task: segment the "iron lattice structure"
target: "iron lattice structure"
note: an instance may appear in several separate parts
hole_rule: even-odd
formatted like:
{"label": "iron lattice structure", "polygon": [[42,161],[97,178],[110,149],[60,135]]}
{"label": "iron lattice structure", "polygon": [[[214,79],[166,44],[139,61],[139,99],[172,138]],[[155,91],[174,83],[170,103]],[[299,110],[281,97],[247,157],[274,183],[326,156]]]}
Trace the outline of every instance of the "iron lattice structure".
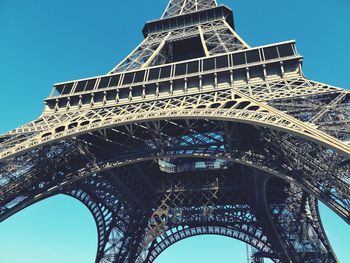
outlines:
{"label": "iron lattice structure", "polygon": [[235,32],[232,11],[213,0],[172,0],[160,20],[147,23],[142,31],[146,39],[128,56],[106,75],[56,84],[52,93],[45,101],[45,110],[39,118],[0,137],[0,222],[34,203],[59,194],[69,195],[79,200],[88,207],[95,219],[98,231],[97,263],[125,262],[153,262],[158,255],[173,244],[185,238],[205,234],[223,235],[243,241],[253,247],[255,262],[262,262],[265,257],[277,262],[338,262],[323,229],[318,210],[318,201],[322,201],[346,222],[350,224],[350,158],[350,92],[345,90],[309,80],[302,73],[302,57],[297,51],[294,41],[251,48]]}

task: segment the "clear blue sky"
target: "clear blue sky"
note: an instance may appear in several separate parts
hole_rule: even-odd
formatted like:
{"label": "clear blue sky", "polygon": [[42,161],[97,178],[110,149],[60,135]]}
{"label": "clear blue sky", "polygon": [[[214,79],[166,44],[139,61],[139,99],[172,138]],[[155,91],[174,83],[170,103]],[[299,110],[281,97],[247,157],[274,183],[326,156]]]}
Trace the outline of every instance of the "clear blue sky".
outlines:
{"label": "clear blue sky", "polygon": [[[141,29],[145,21],[160,17],[168,0],[136,0],[132,1],[112,0],[0,0],[0,90],[1,94],[0,113],[0,133],[5,132],[37,117],[43,109],[43,99],[50,94],[52,83],[102,74],[107,72],[142,40]],[[266,0],[227,0],[218,2],[227,4],[234,10],[236,30],[252,47],[292,39],[297,39],[299,52],[305,56],[304,71],[309,78],[346,88],[350,88],[350,53],[349,49],[350,35],[350,2],[346,0],[300,0],[288,1]],[[87,209],[76,201],[64,196],[58,196],[35,205],[19,213],[8,220],[0,224],[0,263],[93,263],[97,241],[97,235],[93,220]],[[200,262],[245,263],[245,248],[242,243],[227,238],[215,237],[198,237],[181,242],[172,247],[159,257],[157,263]],[[350,262],[350,228],[326,208],[322,208],[322,214],[327,232],[341,263]]]}

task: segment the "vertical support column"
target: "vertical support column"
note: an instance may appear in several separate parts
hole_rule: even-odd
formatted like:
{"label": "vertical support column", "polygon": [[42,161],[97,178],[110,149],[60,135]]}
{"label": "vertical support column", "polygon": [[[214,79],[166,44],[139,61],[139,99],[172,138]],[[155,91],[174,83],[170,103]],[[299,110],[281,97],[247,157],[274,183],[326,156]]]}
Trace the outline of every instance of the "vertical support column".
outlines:
{"label": "vertical support column", "polygon": [[138,257],[141,252],[142,242],[144,235],[148,222],[148,212],[139,210],[140,211],[136,211],[130,215],[130,220],[127,231],[124,236],[124,238],[120,241],[121,245],[121,248],[119,252],[116,256],[113,262],[128,263],[133,263],[137,262]]}
{"label": "vertical support column", "polygon": [[207,47],[206,44],[203,31],[201,26],[198,26],[198,30],[199,30],[200,37],[204,52],[207,58],[209,56],[209,52]]}
{"label": "vertical support column", "polygon": [[224,23],[227,28],[242,45],[246,48],[250,48],[250,46],[238,35],[226,21],[227,20],[223,20]]}
{"label": "vertical support column", "polygon": [[310,195],[295,185],[285,182],[284,187],[280,187],[281,180],[274,179],[266,184],[267,198],[267,205],[273,222],[281,241],[287,252],[290,262],[296,263],[311,262],[338,263],[338,261],[330,247],[328,240],[324,239],[320,234],[323,230],[319,228],[316,224],[319,220],[315,214],[310,214],[311,207],[310,204]]}
{"label": "vertical support column", "polygon": [[257,217],[260,224],[265,231],[269,239],[272,244],[274,251],[278,252],[278,256],[282,262],[291,263],[287,251],[286,247],[285,247],[281,238],[278,233],[277,229],[275,228],[274,224],[270,215],[268,203],[266,199],[266,186],[269,179],[269,176],[265,174],[261,174],[257,171],[255,171],[254,177],[256,204]]}

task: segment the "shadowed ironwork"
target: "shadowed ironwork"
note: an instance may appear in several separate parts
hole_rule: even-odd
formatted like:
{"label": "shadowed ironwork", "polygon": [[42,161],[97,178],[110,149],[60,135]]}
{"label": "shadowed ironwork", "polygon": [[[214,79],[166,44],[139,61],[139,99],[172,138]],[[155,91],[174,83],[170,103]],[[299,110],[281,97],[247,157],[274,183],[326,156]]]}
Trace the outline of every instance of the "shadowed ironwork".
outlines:
{"label": "shadowed ironwork", "polygon": [[38,119],[0,136],[0,222],[34,203],[61,193],[74,197],[85,204],[94,216],[98,231],[97,263],[125,262],[153,262],[162,252],[173,244],[189,237],[208,234],[221,235],[241,240],[253,247],[254,262],[262,262],[265,257],[277,262],[333,263],[338,262],[324,231],[318,211],[318,201],[323,202],[349,224],[350,220],[349,168],[350,164],[350,93],[346,90],[309,80],[302,73],[302,58],[292,41],[252,48],[235,32],[232,10],[211,0],[171,0],[160,20],[148,22],[143,29],[145,40],[122,61],[106,75],[55,84],[52,94],[45,100],[45,110]]}

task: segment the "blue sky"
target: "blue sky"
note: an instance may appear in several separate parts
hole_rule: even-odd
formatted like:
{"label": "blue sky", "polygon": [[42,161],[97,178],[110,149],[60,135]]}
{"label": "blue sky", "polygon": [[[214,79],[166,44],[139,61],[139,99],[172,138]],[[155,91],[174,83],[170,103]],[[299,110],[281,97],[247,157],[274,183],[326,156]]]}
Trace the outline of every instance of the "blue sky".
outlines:
{"label": "blue sky", "polygon": [[[53,83],[97,75],[106,73],[142,40],[141,30],[145,21],[155,19],[161,15],[168,0],[134,1],[110,0],[62,0],[58,1],[46,0],[0,0],[0,74],[1,78],[0,133],[5,132],[37,117],[43,109],[43,99],[49,95]],[[252,47],[296,38],[300,54],[304,55],[304,71],[309,78],[344,88],[350,88],[350,52],[348,48],[350,40],[350,2],[346,0],[296,0],[292,1],[260,0],[227,0],[218,2],[226,4],[234,10],[236,30]],[[93,220],[87,209],[76,201],[64,196],[58,196],[35,205],[17,214],[8,220],[0,224],[0,263],[25,263],[92,263],[96,249],[97,235]],[[242,243],[227,238],[217,237],[199,237],[180,242],[172,247],[159,257],[157,263],[218,262],[245,262],[245,248]],[[322,208],[322,214],[327,232],[341,263],[350,262],[350,254],[348,245],[350,241],[350,228],[326,208]]]}

